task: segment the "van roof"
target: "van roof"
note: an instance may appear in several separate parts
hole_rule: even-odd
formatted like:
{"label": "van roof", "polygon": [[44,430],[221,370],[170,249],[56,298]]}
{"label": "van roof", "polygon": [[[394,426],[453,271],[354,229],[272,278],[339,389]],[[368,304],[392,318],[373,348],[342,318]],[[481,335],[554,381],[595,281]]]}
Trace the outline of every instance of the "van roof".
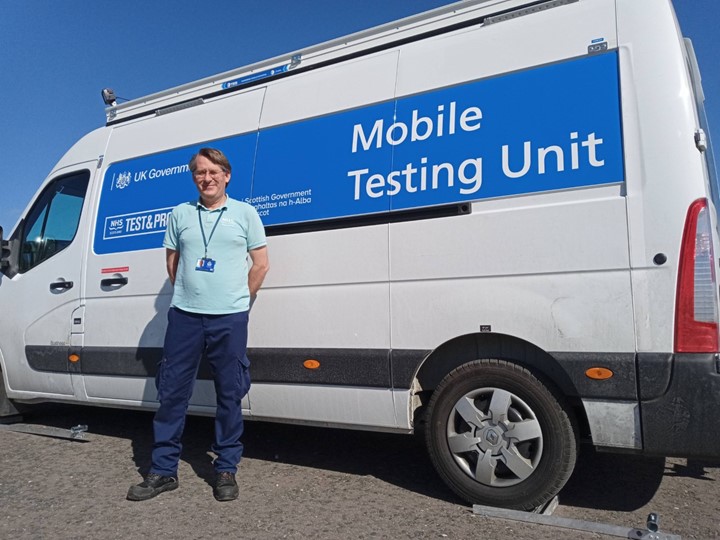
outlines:
{"label": "van roof", "polygon": [[112,125],[145,116],[156,116],[198,105],[211,98],[266,83],[272,79],[284,78],[295,73],[304,72],[355,57],[361,56],[450,31],[474,25],[495,23],[525,14],[579,1],[575,0],[463,0],[448,5],[279,56],[115,105],[106,108],[107,125]]}

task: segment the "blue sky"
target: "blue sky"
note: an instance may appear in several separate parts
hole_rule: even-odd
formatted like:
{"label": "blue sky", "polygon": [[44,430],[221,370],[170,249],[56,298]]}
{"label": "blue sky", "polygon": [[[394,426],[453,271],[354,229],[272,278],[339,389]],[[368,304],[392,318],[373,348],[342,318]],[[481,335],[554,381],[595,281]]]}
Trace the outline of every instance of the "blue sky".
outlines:
{"label": "blue sky", "polygon": [[[453,2],[445,0],[210,0],[201,3],[195,0],[99,2],[95,0],[0,0],[0,156],[4,165],[0,173],[0,223],[7,237],[33,194],[64,152],[84,134],[105,124],[105,113],[99,90],[111,86],[120,97],[132,99],[361,30]],[[720,145],[720,63],[716,58],[720,20],[720,0],[673,0],[684,34],[693,40],[703,76],[712,140]]]}

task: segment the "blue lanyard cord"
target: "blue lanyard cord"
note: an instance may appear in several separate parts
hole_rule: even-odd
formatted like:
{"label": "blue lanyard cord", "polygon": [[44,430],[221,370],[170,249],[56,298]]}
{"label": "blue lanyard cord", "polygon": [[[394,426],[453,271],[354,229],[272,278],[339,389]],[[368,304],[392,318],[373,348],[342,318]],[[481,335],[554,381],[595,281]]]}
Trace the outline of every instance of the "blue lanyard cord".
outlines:
{"label": "blue lanyard cord", "polygon": [[202,221],[200,208],[198,206],[197,210],[198,214],[198,218],[205,250],[204,258],[207,258],[207,252],[208,246],[217,227],[222,215],[226,208],[222,208],[218,217],[214,225],[208,238],[206,238]]}

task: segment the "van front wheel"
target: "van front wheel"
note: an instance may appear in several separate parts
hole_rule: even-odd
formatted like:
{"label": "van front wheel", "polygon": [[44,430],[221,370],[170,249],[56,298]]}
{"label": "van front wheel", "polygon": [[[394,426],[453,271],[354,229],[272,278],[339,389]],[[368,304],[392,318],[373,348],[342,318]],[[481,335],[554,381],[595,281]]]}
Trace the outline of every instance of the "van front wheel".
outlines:
{"label": "van front wheel", "polygon": [[576,437],[570,415],[549,389],[525,368],[506,361],[487,359],[463,364],[447,375],[436,388],[429,405],[429,424],[426,433],[426,441],[431,459],[439,474],[452,490],[468,502],[524,510],[531,510],[544,504],[560,491],[572,473],[576,458]]}

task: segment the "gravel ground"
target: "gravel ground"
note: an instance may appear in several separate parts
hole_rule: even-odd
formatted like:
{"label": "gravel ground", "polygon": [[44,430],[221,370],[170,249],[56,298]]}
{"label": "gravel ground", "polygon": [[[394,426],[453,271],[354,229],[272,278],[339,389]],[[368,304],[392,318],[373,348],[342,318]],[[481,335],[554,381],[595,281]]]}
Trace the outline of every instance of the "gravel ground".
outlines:
{"label": "gravel ground", "polygon": [[[0,537],[15,539],[135,538],[143,536],[181,540],[224,536],[232,538],[374,538],[539,539],[609,539],[613,536],[476,515],[469,505],[457,499],[435,474],[420,441],[413,437],[250,422],[246,423],[245,454],[238,475],[241,491],[239,500],[220,504],[211,497],[213,472],[208,448],[212,437],[212,419],[192,417],[187,422],[179,489],[142,503],[124,500],[129,485],[140,481],[147,468],[151,442],[151,413],[87,407],[48,405],[34,408],[24,418],[25,423],[67,428],[81,423],[89,426],[88,443],[0,430]],[[649,512],[660,514],[660,531],[697,539],[720,538],[717,521],[720,509],[720,463],[601,454],[584,449],[573,477],[561,494],[554,516],[625,527],[644,527]]]}

